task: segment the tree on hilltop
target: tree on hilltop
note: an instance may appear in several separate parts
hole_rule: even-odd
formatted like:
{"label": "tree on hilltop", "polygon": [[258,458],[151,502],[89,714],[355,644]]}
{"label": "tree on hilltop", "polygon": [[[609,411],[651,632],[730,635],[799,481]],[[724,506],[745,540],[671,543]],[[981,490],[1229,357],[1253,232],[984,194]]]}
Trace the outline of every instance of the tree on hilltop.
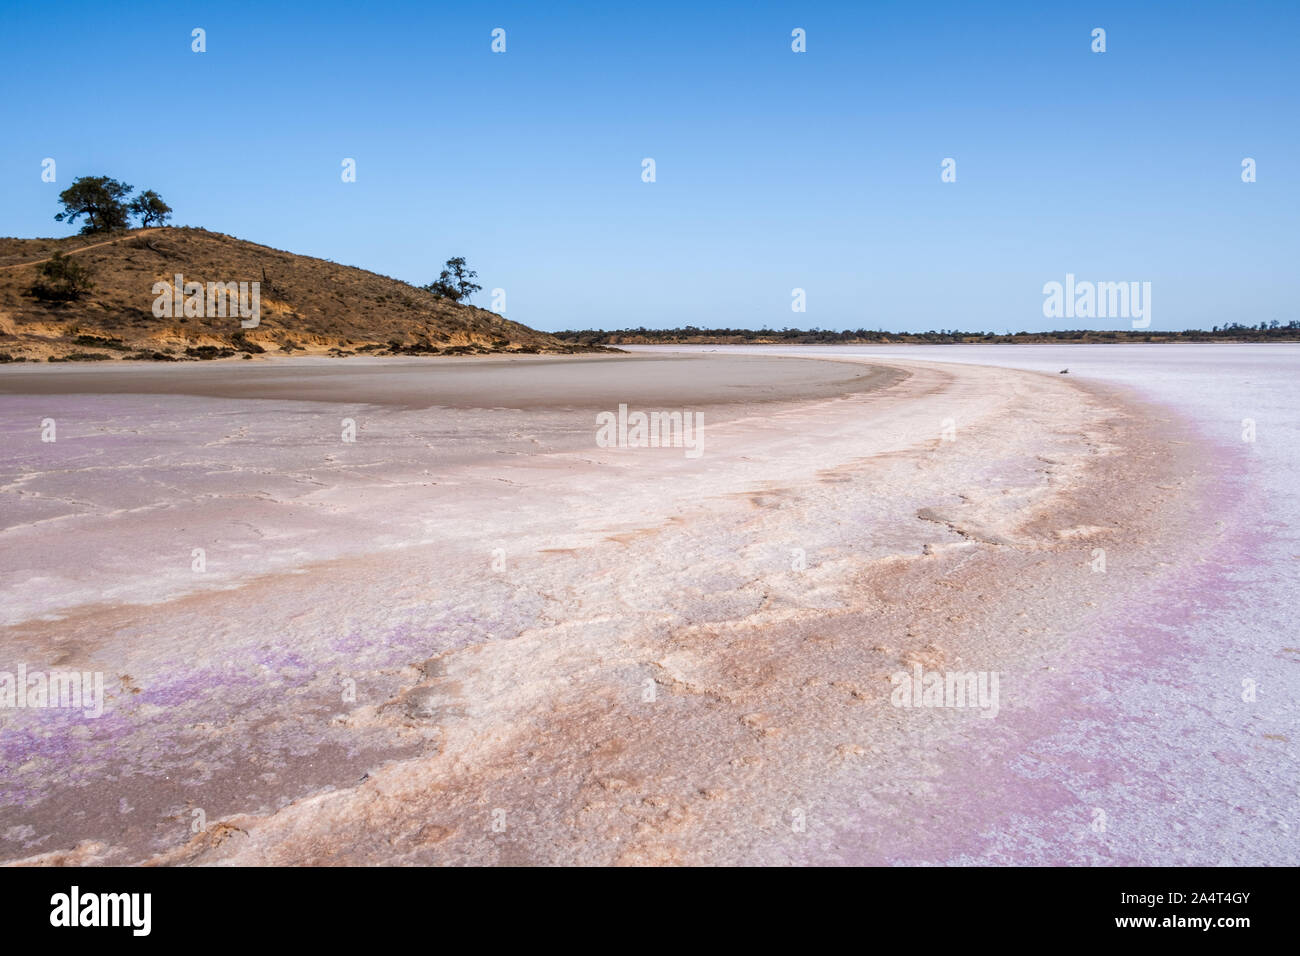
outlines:
{"label": "tree on hilltop", "polygon": [[56,221],[72,223],[84,215],[87,221],[80,231],[84,235],[128,228],[128,207],[124,200],[132,190],[131,186],[105,176],[79,178],[59,195],[59,201],[64,207],[64,211],[55,215]]}
{"label": "tree on hilltop", "polygon": [[481,290],[481,286],[471,281],[478,276],[476,272],[467,269],[465,257],[453,257],[447,261],[446,266],[441,272],[438,280],[423,287],[438,296],[461,302]]}
{"label": "tree on hilltop", "polygon": [[155,224],[163,225],[172,213],[171,207],[164,202],[159,194],[152,190],[144,190],[129,204],[128,209],[130,213],[139,217],[141,227],[148,227]]}

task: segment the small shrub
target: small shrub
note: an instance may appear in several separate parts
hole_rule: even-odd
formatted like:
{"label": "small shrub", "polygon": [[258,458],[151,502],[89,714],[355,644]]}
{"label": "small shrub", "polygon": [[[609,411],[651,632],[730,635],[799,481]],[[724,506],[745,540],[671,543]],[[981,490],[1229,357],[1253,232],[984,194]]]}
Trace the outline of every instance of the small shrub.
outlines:
{"label": "small shrub", "polygon": [[94,286],[90,270],[56,251],[50,259],[40,265],[38,269],[38,278],[29,291],[32,296],[43,301],[72,301],[89,292]]}
{"label": "small shrub", "polygon": [[185,348],[185,355],[202,360],[210,360],[218,358],[226,358],[231,357],[237,354],[236,350],[229,348],[219,348],[214,346],[207,345],[203,346]]}
{"label": "small shrub", "polygon": [[263,354],[266,350],[261,346],[248,340],[245,336],[243,332],[237,332],[231,335],[232,343],[237,350],[249,354]]}
{"label": "small shrub", "polygon": [[100,361],[111,360],[112,356],[101,353],[73,352],[61,357],[50,356],[46,361],[53,362],[94,361]]}
{"label": "small shrub", "polygon": [[119,339],[80,334],[76,336],[73,341],[75,345],[98,347],[111,349],[117,351],[129,351],[130,347]]}

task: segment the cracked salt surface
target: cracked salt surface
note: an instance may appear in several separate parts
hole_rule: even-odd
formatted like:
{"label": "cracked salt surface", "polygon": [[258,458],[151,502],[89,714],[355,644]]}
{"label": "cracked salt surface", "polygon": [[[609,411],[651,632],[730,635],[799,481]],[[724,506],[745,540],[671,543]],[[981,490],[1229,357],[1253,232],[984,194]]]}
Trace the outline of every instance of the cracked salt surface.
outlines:
{"label": "cracked salt surface", "polygon": [[[1300,656],[1295,595],[1300,592],[1300,506],[1292,490],[1300,465],[1300,346],[1244,345],[1004,346],[937,346],[905,350],[910,358],[1052,372],[1067,366],[1073,378],[1120,384],[1193,423],[1195,434],[1216,446],[1213,490],[1185,553],[1167,557],[1185,562],[1185,574],[1172,580],[1164,576],[1072,637],[1070,660],[1034,690],[1031,704],[1000,714],[996,729],[977,723],[935,767],[919,760],[907,771],[928,787],[923,814],[894,820],[902,826],[864,851],[859,822],[834,821],[819,833],[811,824],[802,859],[944,864],[1294,865],[1300,861],[1300,761]],[[809,348],[795,354],[899,358],[900,348]],[[1255,441],[1243,441],[1243,419],[1254,420]],[[860,803],[870,808],[878,796],[864,794]],[[782,349],[738,348],[777,355]]]}
{"label": "cracked salt surface", "polygon": [[[617,401],[621,381],[672,408],[712,370],[744,369],[736,385],[809,376],[808,363],[718,357],[657,361],[654,376],[628,378],[635,364],[539,363],[512,381],[514,408],[357,403],[384,398],[366,363],[338,366],[350,389],[329,404],[329,370],[313,373],[313,402],[292,399],[291,367],[276,368],[276,398],[227,396],[220,368],[199,369],[207,395],[5,395],[3,475],[5,651],[21,660],[105,670],[113,683],[103,720],[71,725],[32,711],[0,715],[8,774],[0,787],[0,851],[7,860],[42,852],[47,862],[873,862],[1294,862],[1296,676],[1294,503],[1283,500],[1296,457],[1294,347],[1039,347],[875,350],[867,361],[898,367],[873,390],[769,405],[708,403],[705,458],[594,448],[590,402]],[[914,667],[1000,671],[999,715],[890,707],[890,673]],[[600,366],[575,402],[552,384],[536,408],[522,399],[554,368],[572,374]],[[410,364],[397,374],[412,395],[447,366]],[[60,419],[60,447],[32,448],[33,422]],[[194,837],[187,814],[199,805],[221,828]],[[209,571],[195,581],[189,549],[206,544]],[[340,418],[358,420],[358,444],[339,444]],[[1241,417],[1258,421],[1255,445],[1237,442]],[[449,391],[462,394],[476,374],[464,364]],[[1256,674],[1257,700],[1242,702],[1240,679]],[[1141,402],[1089,382],[1135,385]],[[1106,574],[1088,568],[1095,547],[1107,549]],[[1011,362],[1052,376],[981,368]],[[957,420],[956,442],[938,437],[945,418]],[[356,682],[356,702],[340,700],[341,681]],[[500,833],[487,825],[495,808],[510,822]]]}

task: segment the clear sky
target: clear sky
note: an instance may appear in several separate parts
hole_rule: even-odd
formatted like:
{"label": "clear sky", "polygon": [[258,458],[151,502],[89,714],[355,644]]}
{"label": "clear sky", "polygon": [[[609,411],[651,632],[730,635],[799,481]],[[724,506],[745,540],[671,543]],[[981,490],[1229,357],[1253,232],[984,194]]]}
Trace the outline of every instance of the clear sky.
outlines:
{"label": "clear sky", "polygon": [[[1073,272],[1082,281],[1151,281],[1153,330],[1300,318],[1300,3],[726,3],[435,3],[189,4],[4,3],[0,19],[0,235],[63,236],[76,229],[53,221],[57,193],[79,175],[108,175],[159,192],[175,209],[174,224],[193,225],[425,284],[450,255],[466,255],[486,290],[505,288],[507,317],[541,329],[697,326],[1027,330],[1055,327],[1128,328],[1127,320],[1046,320],[1042,285]],[[940,182],[942,160],[956,159],[956,183]],[[56,159],[57,182],[41,182],[43,158]],[[793,288],[806,289],[807,312],[791,312]],[[206,53],[191,52],[193,28],[206,29]],[[357,182],[341,182],[343,159],[356,159]],[[1258,181],[1243,184],[1241,161],[1255,159]],[[792,29],[805,29],[807,52],[792,52]],[[1093,28],[1106,29],[1106,53],[1093,53]],[[506,30],[506,52],[491,51],[493,28]],[[642,182],[642,159],[655,159],[656,182]]]}

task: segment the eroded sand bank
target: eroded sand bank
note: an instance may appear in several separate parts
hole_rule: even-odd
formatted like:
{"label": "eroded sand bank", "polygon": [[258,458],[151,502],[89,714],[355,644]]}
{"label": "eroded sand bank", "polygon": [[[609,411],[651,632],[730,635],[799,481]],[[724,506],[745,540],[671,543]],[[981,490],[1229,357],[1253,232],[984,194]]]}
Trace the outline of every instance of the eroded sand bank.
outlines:
{"label": "eroded sand bank", "polygon": [[[2,857],[47,862],[426,863],[895,862],[936,831],[980,824],[931,801],[933,779],[959,766],[983,796],[1006,780],[1008,718],[1044,705],[1049,669],[1066,666],[1106,612],[1196,561],[1185,540],[1203,522],[1213,464],[1179,424],[1117,392],[1039,373],[876,359],[867,363],[711,358],[569,361],[491,405],[462,365],[452,390],[423,362],[393,395],[353,363],[313,373],[312,401],[293,400],[284,382],[230,385],[245,368],[167,370],[177,382],[201,371],[203,384],[104,396],[87,369],[61,395],[57,377],[5,375],[5,659],[106,673],[109,699],[99,720],[57,711],[3,711]],[[617,404],[703,413],[705,450],[597,448],[594,413]],[[970,708],[897,708],[889,675],[917,667],[999,675],[998,717]],[[38,424],[48,416],[59,424],[59,442],[41,447]],[[601,385],[564,389],[593,367]],[[357,442],[340,441],[342,418],[356,421]],[[193,571],[192,549],[203,548],[207,570]]]}

